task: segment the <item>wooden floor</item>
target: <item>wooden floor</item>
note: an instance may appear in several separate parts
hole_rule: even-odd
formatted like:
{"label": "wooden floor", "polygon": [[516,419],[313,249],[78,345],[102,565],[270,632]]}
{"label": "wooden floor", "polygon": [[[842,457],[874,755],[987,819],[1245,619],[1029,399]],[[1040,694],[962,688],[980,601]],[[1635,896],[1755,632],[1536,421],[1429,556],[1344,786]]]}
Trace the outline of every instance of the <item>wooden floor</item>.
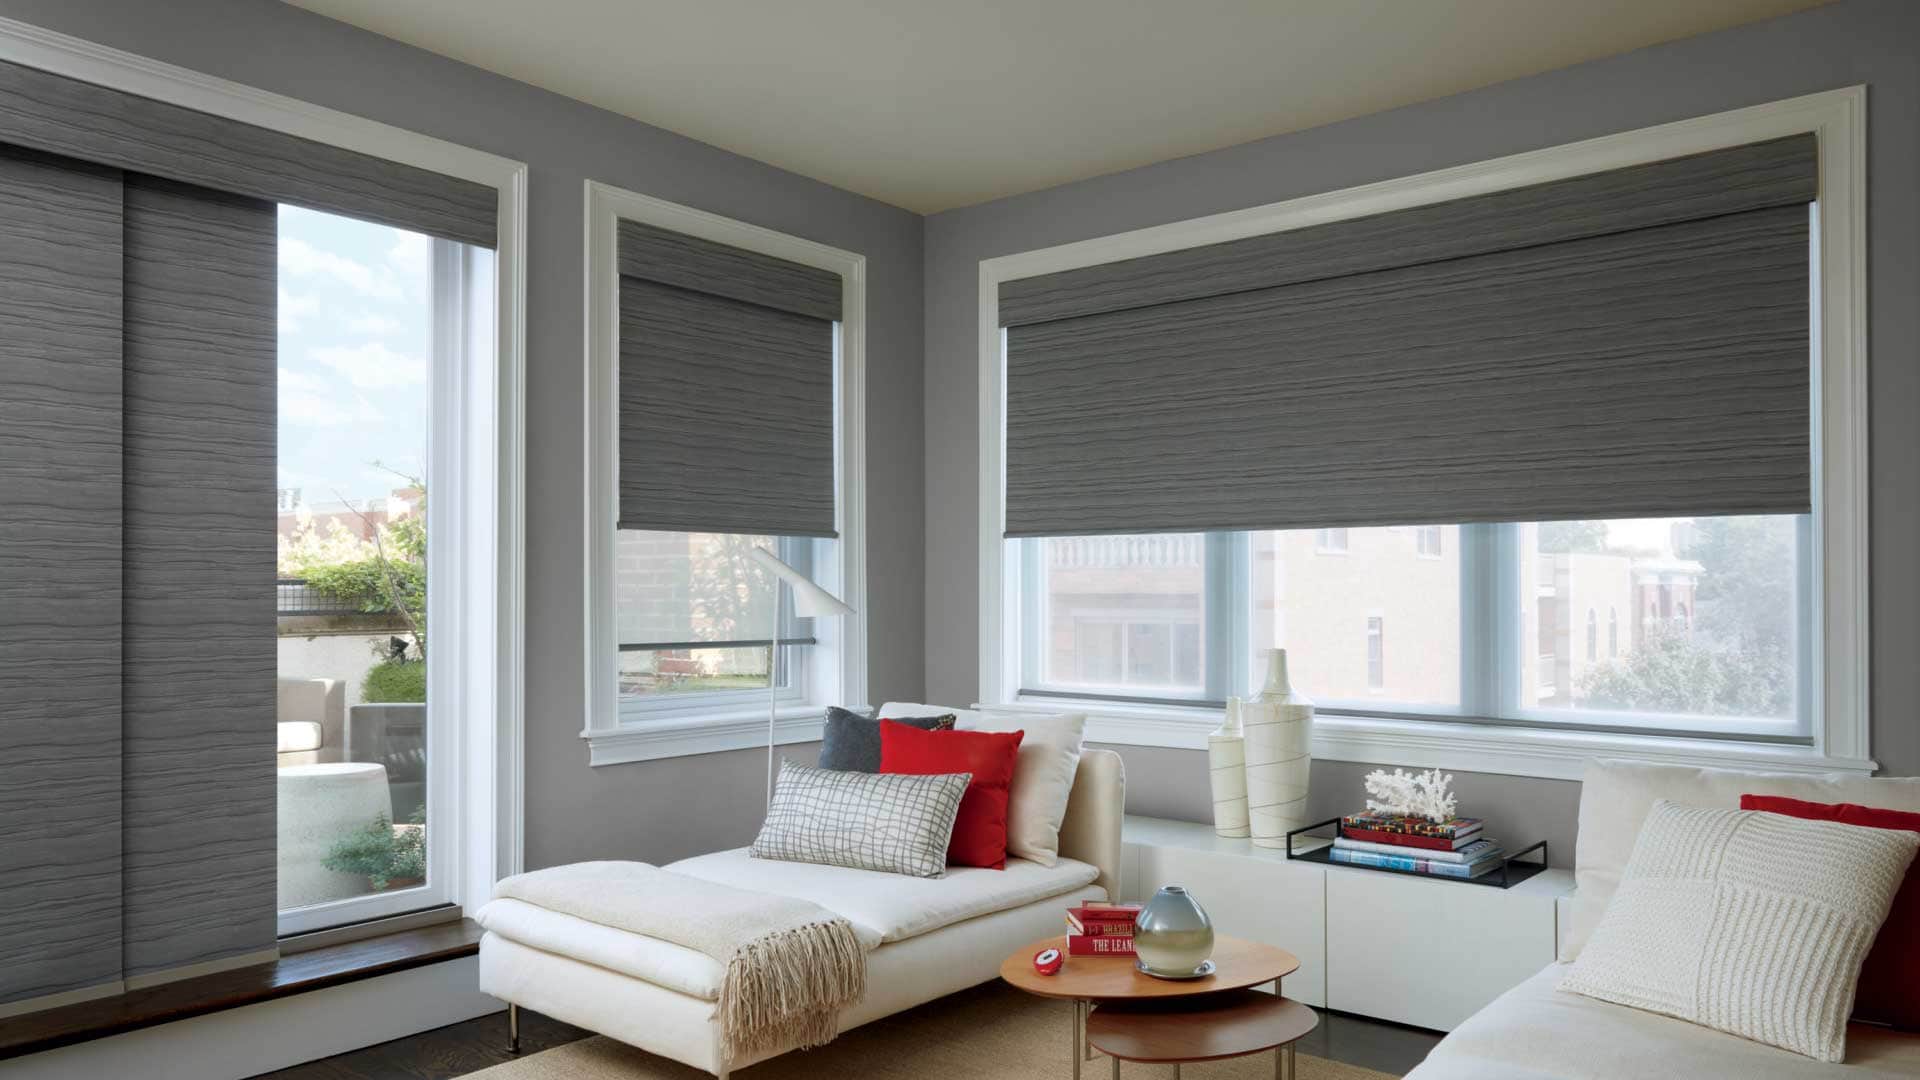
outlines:
{"label": "wooden floor", "polygon": [[[266,1074],[256,1080],[450,1080],[507,1060],[505,1014],[472,1020],[315,1062]],[[1322,1010],[1320,1027],[1298,1043],[1299,1052],[1398,1075],[1413,1069],[1441,1037],[1435,1033]],[[533,1053],[588,1036],[589,1032],[534,1013],[522,1011],[522,1054]],[[1087,1075],[1105,1075],[1099,1069]],[[751,1078],[751,1070],[738,1075]]]}

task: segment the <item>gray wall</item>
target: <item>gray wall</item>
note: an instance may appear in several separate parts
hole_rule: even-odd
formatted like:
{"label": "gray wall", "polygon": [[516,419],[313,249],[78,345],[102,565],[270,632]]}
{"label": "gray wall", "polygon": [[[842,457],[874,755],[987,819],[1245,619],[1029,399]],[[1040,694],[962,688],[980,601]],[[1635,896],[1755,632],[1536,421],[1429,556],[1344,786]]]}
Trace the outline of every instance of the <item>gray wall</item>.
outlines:
{"label": "gray wall", "polygon": [[0,0],[1,15],[523,161],[530,165],[527,355],[526,855],[530,867],[585,858],[665,859],[743,841],[758,824],[761,756],[748,752],[589,769],[582,739],[582,461],[578,422],[583,409],[582,184],[588,177],[863,253],[869,259],[868,442],[870,700],[918,699],[922,688],[921,309],[922,219],[906,212],[289,7],[263,0],[88,0]]}
{"label": "gray wall", "polygon": [[[926,228],[927,701],[964,702],[977,697],[976,330],[977,262],[986,258],[1383,180],[1857,83],[1869,84],[1870,283],[1874,754],[1890,774],[1920,773],[1920,668],[1910,658],[1920,644],[1920,504],[1920,427],[1910,420],[1920,399],[1920,304],[1920,213],[1920,6],[1901,0],[1850,0],[1793,16],[1707,35],[1354,120],[932,216]],[[1511,835],[1572,837],[1577,783],[1462,775],[1457,785],[1470,805],[1516,820]],[[1198,752],[1129,750],[1129,800],[1135,810],[1204,818],[1204,772]],[[1315,765],[1316,798],[1337,788],[1348,803],[1359,794],[1352,767],[1324,762]]]}

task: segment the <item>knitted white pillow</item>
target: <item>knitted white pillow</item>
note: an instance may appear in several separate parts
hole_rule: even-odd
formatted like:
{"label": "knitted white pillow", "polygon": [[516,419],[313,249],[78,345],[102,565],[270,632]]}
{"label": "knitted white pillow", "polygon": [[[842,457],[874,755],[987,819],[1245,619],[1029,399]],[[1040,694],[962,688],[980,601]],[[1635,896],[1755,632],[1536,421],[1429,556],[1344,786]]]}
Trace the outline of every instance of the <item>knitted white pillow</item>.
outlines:
{"label": "knitted white pillow", "polygon": [[1838,1064],[1844,1059],[1846,1027],[1859,970],[1920,842],[1920,834],[1790,818],[1772,813],[1691,807],[1660,799],[1648,813],[1621,881],[1598,925],[1558,989],[1671,1016]]}

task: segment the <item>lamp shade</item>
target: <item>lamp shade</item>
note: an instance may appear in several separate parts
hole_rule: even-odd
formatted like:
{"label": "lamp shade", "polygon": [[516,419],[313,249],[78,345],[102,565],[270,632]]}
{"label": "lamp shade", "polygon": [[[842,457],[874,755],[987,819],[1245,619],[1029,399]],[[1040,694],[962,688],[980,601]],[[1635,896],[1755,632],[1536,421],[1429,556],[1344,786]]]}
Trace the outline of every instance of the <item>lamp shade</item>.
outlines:
{"label": "lamp shade", "polygon": [[765,549],[756,547],[749,550],[749,557],[767,571],[791,587],[793,595],[794,613],[800,617],[810,617],[854,614],[854,609],[813,582],[800,572]]}

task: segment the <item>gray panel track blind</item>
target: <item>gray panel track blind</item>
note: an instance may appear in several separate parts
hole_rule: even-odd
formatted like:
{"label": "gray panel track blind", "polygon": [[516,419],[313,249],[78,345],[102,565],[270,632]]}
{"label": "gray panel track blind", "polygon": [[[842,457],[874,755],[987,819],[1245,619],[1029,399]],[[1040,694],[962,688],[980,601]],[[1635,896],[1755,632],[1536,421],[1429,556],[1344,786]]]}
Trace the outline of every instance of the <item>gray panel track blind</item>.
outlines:
{"label": "gray panel track blind", "polygon": [[276,710],[275,519],[270,498],[276,475],[276,295],[277,209],[275,204],[131,175],[126,180],[123,646],[124,966],[129,977],[270,949],[276,941]]}
{"label": "gray panel track blind", "polygon": [[331,212],[489,248],[496,244],[497,192],[491,187],[8,62],[0,62],[0,142],[244,195]]}
{"label": "gray panel track blind", "polygon": [[619,528],[628,529],[800,536],[836,536],[835,497],[834,321],[839,317],[840,278],[832,273],[624,221],[620,236],[619,410]]}
{"label": "gray panel track blind", "polygon": [[0,146],[0,839],[0,1004],[90,987],[118,980],[121,969],[121,617],[122,187],[119,173]]}
{"label": "gray panel track blind", "polygon": [[[1754,513],[1806,513],[1810,504],[1810,213],[1815,173],[1810,135],[1447,204],[1469,228],[1434,207],[1243,241],[1007,284],[1007,535],[1019,536]],[[1614,228],[1592,206],[1615,206]]]}

